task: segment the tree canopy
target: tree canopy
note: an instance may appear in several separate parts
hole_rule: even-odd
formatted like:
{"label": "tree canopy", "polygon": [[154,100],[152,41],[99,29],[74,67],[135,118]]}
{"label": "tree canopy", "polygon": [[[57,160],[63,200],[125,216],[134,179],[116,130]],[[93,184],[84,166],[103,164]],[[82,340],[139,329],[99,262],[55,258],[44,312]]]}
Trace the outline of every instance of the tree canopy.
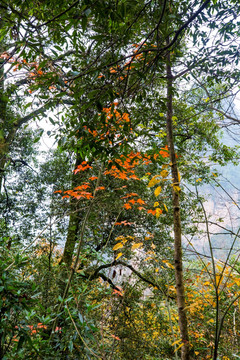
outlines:
{"label": "tree canopy", "polygon": [[[238,187],[222,183],[223,165],[238,163],[239,150],[235,140],[232,147],[224,143],[225,133],[233,133],[240,123],[233,104],[239,91],[239,2],[235,0],[224,2],[220,0],[147,1],[123,0],[109,1],[79,0],[74,2],[0,0],[0,181],[1,233],[0,290],[2,297],[0,308],[0,359],[76,359],[202,359],[233,359],[238,356],[239,324],[237,319],[239,296],[239,254],[236,245],[239,238],[239,229],[235,220],[238,216]],[[228,198],[226,219],[213,217],[204,193],[211,186]],[[215,236],[219,236],[219,232],[230,237],[224,259],[216,256]],[[42,139],[54,145],[47,151]],[[200,244],[208,244],[206,253]]]}

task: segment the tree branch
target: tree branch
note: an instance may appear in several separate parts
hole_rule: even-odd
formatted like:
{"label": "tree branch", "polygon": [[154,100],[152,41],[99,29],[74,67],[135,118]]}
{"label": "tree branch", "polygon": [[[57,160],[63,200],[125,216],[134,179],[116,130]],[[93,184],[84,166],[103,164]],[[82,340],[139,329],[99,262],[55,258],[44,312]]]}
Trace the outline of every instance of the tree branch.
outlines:
{"label": "tree branch", "polygon": [[[182,31],[187,28],[189,24],[193,22],[197,17],[207,6],[210,2],[210,0],[206,0],[198,10],[175,32],[175,35],[173,39],[167,45],[162,48],[157,48],[153,47],[145,49],[141,49],[141,51],[136,52],[132,54],[121,57],[120,59],[112,62],[106,65],[100,66],[93,70],[101,70],[104,68],[110,67],[119,63],[129,58],[134,58],[138,55],[143,54],[141,53],[156,52],[158,56],[162,53],[168,49],[172,47],[172,46],[177,40]],[[100,56],[98,55],[96,59],[83,71],[82,72],[71,79],[69,80],[73,81],[79,78],[92,72],[91,66],[95,63]]]}
{"label": "tree branch", "polygon": [[162,292],[164,293],[164,295],[171,299],[175,299],[175,298],[168,295],[160,288],[158,284],[150,280],[145,277],[131,265],[128,264],[122,261],[113,261],[112,263],[104,264],[99,266],[93,273],[88,275],[86,271],[84,276],[80,274],[80,276],[81,276],[91,281],[91,280],[95,279],[99,276],[105,281],[107,281],[112,287],[116,289],[117,287],[113,284],[111,279],[110,279],[102,273],[100,273],[101,270],[113,267],[119,265],[123,265],[123,266],[128,268],[134,273],[143,281],[156,288]]}
{"label": "tree branch", "polygon": [[[18,128],[30,120],[37,116],[41,114],[43,114],[52,107],[55,106],[61,102],[58,100],[52,100],[36,110],[35,110],[29,114],[17,120],[15,126]],[[62,103],[66,105],[74,105],[73,101],[69,100],[62,100]]]}

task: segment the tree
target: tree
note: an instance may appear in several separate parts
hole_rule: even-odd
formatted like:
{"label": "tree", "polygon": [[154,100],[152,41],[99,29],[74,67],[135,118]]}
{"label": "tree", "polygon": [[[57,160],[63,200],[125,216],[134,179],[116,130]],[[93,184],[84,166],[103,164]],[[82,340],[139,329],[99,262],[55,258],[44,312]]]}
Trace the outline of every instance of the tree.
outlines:
{"label": "tree", "polygon": [[[73,176],[72,189],[65,190],[64,197],[72,197],[70,205],[71,211],[67,240],[62,260],[70,270],[68,282],[62,298],[66,298],[83,253],[87,255],[87,264],[83,264],[84,272],[95,258],[92,249],[88,250],[87,236],[97,241],[96,248],[111,254],[112,244],[113,223],[117,221],[117,211],[123,206],[125,218],[121,218],[121,222],[131,222],[134,206],[147,203],[142,198],[126,197],[125,203],[117,202],[116,210],[112,211],[106,205],[106,199],[115,199],[107,177],[134,180],[133,165],[140,165],[139,173],[146,169],[148,160],[153,168],[151,183],[157,186],[154,197],[159,197],[163,187],[165,196],[171,196],[173,203],[158,205],[139,210],[159,218],[162,213],[168,214],[170,220],[163,220],[163,224],[174,224],[175,242],[175,268],[181,337],[181,359],[190,359],[182,266],[181,226],[185,230],[184,222],[189,222],[190,217],[180,219],[180,209],[183,214],[187,212],[181,204],[186,195],[179,183],[181,175],[186,184],[195,182],[192,175],[209,180],[210,166],[203,160],[197,160],[196,150],[207,153],[210,146],[215,150],[212,159],[222,161],[216,152],[226,161],[233,157],[233,151],[223,146],[218,150],[216,115],[222,114],[221,101],[238,81],[238,71],[225,66],[225,45],[232,65],[237,62],[237,50],[234,43],[237,30],[236,10],[239,5],[234,1],[228,4],[207,0],[200,5],[196,1],[170,2],[156,3],[152,1],[146,2],[123,1],[113,2],[74,2],[70,5],[64,1],[58,4],[39,2],[37,9],[35,3],[21,4],[13,0],[8,4],[2,2],[1,7],[4,11],[4,21],[0,33],[14,39],[15,45],[13,50],[10,44],[1,57],[22,77],[14,83],[7,83],[6,94],[13,96],[16,92],[21,111],[26,110],[33,104],[20,101],[21,90],[36,101],[33,110],[14,122],[14,131],[5,132],[2,137],[4,144],[9,144],[8,136],[14,137],[20,127],[34,117],[44,113],[49,109],[57,108],[55,117],[50,118],[52,125],[61,127],[56,136],[61,149],[76,153],[76,172],[79,176]],[[95,223],[102,215],[105,220],[103,233],[107,240],[94,235]],[[192,81],[191,89],[182,92],[179,86],[186,81]],[[80,171],[91,169],[97,185]],[[220,33],[214,39],[208,38],[208,30]],[[124,235],[117,248],[122,249],[128,239]],[[150,121],[144,117],[143,107],[154,118]],[[2,158],[4,162],[0,168],[5,168],[7,151],[5,146]],[[208,94],[207,100],[201,100],[202,89]],[[93,274],[87,272],[91,279],[100,272],[95,269]],[[102,273],[103,277],[114,287],[114,282]],[[63,300],[59,308],[59,314],[65,305]],[[170,168],[173,174],[166,180]],[[134,185],[130,193],[134,193],[134,188],[143,185]],[[218,357],[216,344],[214,358]],[[219,82],[224,82],[223,88],[219,87]],[[133,246],[141,247],[137,241]],[[143,225],[142,233],[147,232]],[[194,48],[189,48],[192,41]],[[83,215],[85,205],[87,209]]]}

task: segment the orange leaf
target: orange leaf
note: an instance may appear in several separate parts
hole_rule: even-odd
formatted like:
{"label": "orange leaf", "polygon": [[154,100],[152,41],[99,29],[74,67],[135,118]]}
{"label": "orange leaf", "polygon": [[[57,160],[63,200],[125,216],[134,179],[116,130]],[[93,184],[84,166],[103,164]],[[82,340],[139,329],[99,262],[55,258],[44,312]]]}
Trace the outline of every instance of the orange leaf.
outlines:
{"label": "orange leaf", "polygon": [[105,187],[104,186],[100,186],[96,188],[96,191],[103,190],[105,190]]}
{"label": "orange leaf", "polygon": [[137,201],[137,203],[139,203],[141,205],[145,204],[145,201],[139,198]]}
{"label": "orange leaf", "polygon": [[115,339],[119,341],[122,340],[120,338],[112,334],[110,335]]}
{"label": "orange leaf", "polygon": [[92,193],[84,191],[83,191],[79,193],[75,192],[71,193],[70,195],[71,195],[77,199],[84,198],[88,199],[93,198],[93,197]]}
{"label": "orange leaf", "polygon": [[149,209],[148,211],[147,209],[147,213],[150,214],[155,215],[156,214],[156,210]]}
{"label": "orange leaf", "polygon": [[135,175],[130,175],[129,178],[131,178],[135,180],[140,180],[140,178]]}
{"label": "orange leaf", "polygon": [[90,187],[89,183],[85,183],[85,184],[75,187],[74,190],[85,190]]}
{"label": "orange leaf", "polygon": [[134,223],[128,222],[125,220],[123,221],[114,223],[116,224],[114,225],[121,225],[128,226],[126,225],[131,225]]}
{"label": "orange leaf", "polygon": [[162,157],[164,158],[169,157],[168,146],[167,145],[163,148],[162,148],[160,152],[159,152]]}
{"label": "orange leaf", "polygon": [[128,201],[128,203],[135,204],[135,200],[133,199],[132,199]]}
{"label": "orange leaf", "polygon": [[123,293],[120,291],[121,290],[121,287],[120,289],[119,287],[120,290],[119,290],[114,289],[113,292],[113,294],[115,294],[123,297]]}
{"label": "orange leaf", "polygon": [[134,196],[138,196],[138,194],[136,193],[130,193],[128,194],[127,194],[123,197],[121,198],[123,199]]}
{"label": "orange leaf", "polygon": [[86,161],[84,161],[78,166],[77,167],[74,171],[74,174],[76,174],[81,171],[84,171],[88,169],[92,169],[92,168],[89,164],[88,165]]}

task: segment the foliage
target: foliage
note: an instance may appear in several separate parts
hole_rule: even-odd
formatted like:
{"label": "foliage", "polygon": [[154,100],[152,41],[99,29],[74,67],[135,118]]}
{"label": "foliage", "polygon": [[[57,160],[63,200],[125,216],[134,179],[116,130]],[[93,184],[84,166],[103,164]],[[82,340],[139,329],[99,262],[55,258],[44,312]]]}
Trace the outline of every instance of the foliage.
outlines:
{"label": "foliage", "polygon": [[[238,91],[239,81],[238,59],[239,3],[234,0],[225,3],[206,0],[200,4],[196,0],[170,1],[74,1],[24,1],[1,1],[0,36],[2,40],[0,58],[0,134],[1,250],[1,301],[0,314],[2,323],[0,357],[4,359],[12,358],[61,359],[163,359],[217,358],[218,352],[225,360],[234,358],[238,343],[237,303],[238,299],[238,257],[230,264],[233,247],[229,251],[225,264],[216,261],[209,226],[210,221],[198,191],[202,184],[218,184],[216,167],[238,159],[238,149],[223,144],[221,128],[230,120],[235,124],[240,123],[228,110],[228,104]],[[57,150],[44,155],[37,146],[44,135],[54,138]],[[210,263],[195,249],[194,243],[204,233],[208,242]],[[182,251],[185,247],[195,255],[194,261],[185,262],[182,276]],[[234,228],[230,232],[236,244],[239,231]],[[226,350],[222,342],[223,336],[227,339]],[[181,314],[186,314],[186,321],[182,320]],[[201,225],[204,221],[206,230]]]}

